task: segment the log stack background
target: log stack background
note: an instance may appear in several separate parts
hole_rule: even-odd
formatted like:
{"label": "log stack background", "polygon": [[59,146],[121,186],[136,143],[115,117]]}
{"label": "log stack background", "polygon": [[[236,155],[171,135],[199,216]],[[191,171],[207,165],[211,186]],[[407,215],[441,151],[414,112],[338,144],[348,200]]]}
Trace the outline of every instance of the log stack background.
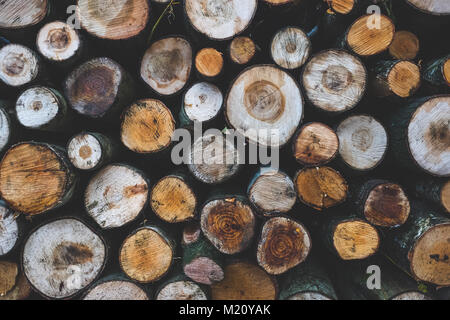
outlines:
{"label": "log stack background", "polygon": [[[132,1],[78,0],[77,20],[66,9],[77,1],[8,0],[0,2],[0,250],[0,299],[291,299],[448,299],[450,269],[450,45],[445,32],[450,29],[450,3],[446,0],[238,0]],[[266,163],[177,165],[170,161],[171,137],[177,128],[192,129],[199,120],[205,129],[235,129],[246,136],[248,149],[258,145],[280,148],[280,171]],[[229,142],[219,154],[213,152],[220,139],[210,134],[191,142],[213,159],[242,157]],[[381,267],[381,290],[367,289],[368,268],[374,264]],[[247,131],[255,128],[280,130],[279,142]],[[378,5],[381,11],[378,29],[373,15],[366,14],[369,5]],[[71,28],[78,19],[81,29]]]}

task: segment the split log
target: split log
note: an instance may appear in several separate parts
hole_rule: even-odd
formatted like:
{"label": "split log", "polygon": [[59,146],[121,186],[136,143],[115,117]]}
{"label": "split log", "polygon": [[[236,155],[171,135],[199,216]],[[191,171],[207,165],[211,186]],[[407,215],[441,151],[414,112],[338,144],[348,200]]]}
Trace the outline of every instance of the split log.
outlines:
{"label": "split log", "polygon": [[191,300],[208,300],[209,296],[208,290],[199,284],[189,280],[186,276],[182,275],[178,275],[166,281],[158,290],[155,297],[156,300],[169,300],[174,301]]}
{"label": "split log", "polygon": [[360,59],[344,51],[340,50],[330,49],[316,54],[306,65],[303,71],[302,80],[308,98],[313,105],[320,110],[331,112],[344,112],[353,109],[361,100],[366,90],[367,76],[367,72],[364,65]]}
{"label": "split log", "polygon": [[11,252],[18,246],[22,231],[22,227],[18,220],[18,214],[17,214],[7,206],[5,202],[0,201],[0,256],[3,256],[7,255]]}
{"label": "split log", "polygon": [[103,119],[111,122],[117,117],[125,106],[129,105],[134,98],[134,82],[131,77],[117,62],[105,57],[90,60],[86,62],[69,74],[64,83],[64,89],[65,95],[73,109],[80,114],[84,116],[96,119]]}
{"label": "split log", "polygon": [[284,217],[275,217],[265,222],[262,229],[257,249],[257,260],[259,265],[268,273],[274,275],[279,275],[284,273],[300,264],[306,259],[310,252],[312,244],[311,238],[307,229],[300,223],[294,220]]}
{"label": "split log", "polygon": [[336,131],[339,138],[339,154],[344,163],[353,170],[362,172],[372,170],[381,164],[388,150],[388,136],[386,130],[383,125],[371,116],[367,115],[354,115],[346,118],[339,124]]}
{"label": "split log", "polygon": [[113,164],[105,167],[93,177],[91,179],[86,189],[84,196],[84,204],[87,212],[96,222],[102,229],[109,229],[121,227],[137,219],[146,207],[148,203],[149,184],[144,173],[139,170],[124,164]]}
{"label": "split log", "polygon": [[140,75],[142,79],[148,86],[153,91],[160,95],[169,96],[177,94],[185,87],[189,80],[192,68],[193,60],[193,51],[189,42],[180,36],[172,36],[154,42],[145,53],[142,59],[140,71]]}
{"label": "split log", "polygon": [[198,200],[189,178],[183,174],[179,173],[175,173],[161,178],[154,186],[150,195],[150,201],[153,212],[161,219],[169,223],[176,223],[185,222],[194,218],[196,214]]}
{"label": "split log", "polygon": [[56,90],[50,87],[38,86],[33,86],[22,92],[18,98],[15,105],[15,112],[18,122],[25,128],[44,131],[57,132],[64,132],[72,129],[69,123],[73,120],[73,116],[64,97]]}
{"label": "split log", "polygon": [[4,151],[12,142],[17,131],[15,127],[15,122],[13,122],[14,117],[12,119],[10,109],[10,105],[7,101],[0,100],[0,152]]}
{"label": "split log", "polygon": [[249,1],[233,0],[229,1],[217,0],[210,1],[206,0],[185,0],[185,11],[188,22],[192,28],[203,36],[210,40],[228,40],[241,33],[249,26],[256,12],[257,6],[257,0],[247,0]]}
{"label": "split log", "polygon": [[420,50],[420,42],[417,36],[413,33],[408,31],[403,30],[401,31],[396,31],[394,35],[393,41],[389,47],[389,53],[392,58],[400,60],[415,60],[417,57]]}
{"label": "split log", "polygon": [[429,84],[437,89],[444,88],[450,88],[450,55],[433,60],[427,63],[424,68],[422,75],[423,79]]}
{"label": "split log", "polygon": [[202,237],[200,239],[188,245],[185,245],[183,249],[183,271],[186,276],[198,283],[209,285],[222,281],[224,277],[224,259],[222,254],[207,240]]}
{"label": "split log", "polygon": [[188,168],[195,178],[200,181],[207,184],[220,184],[230,179],[236,175],[241,167],[240,159],[240,155],[234,143],[218,132],[215,134],[206,134],[199,138],[194,142],[188,155]]}
{"label": "split log", "polygon": [[27,215],[37,215],[62,206],[69,201],[74,191],[77,179],[63,149],[57,146],[35,142],[23,142],[12,147],[7,151],[0,164],[0,192],[3,199],[9,204],[12,209],[19,211]]}
{"label": "split log", "polygon": [[450,176],[450,95],[421,98],[415,101],[397,111],[391,118],[389,123],[391,130],[392,150],[398,164],[413,170],[417,168],[434,176],[445,177]]}
{"label": "split log", "polygon": [[211,81],[218,79],[224,70],[224,61],[222,53],[216,49],[212,48],[202,48],[197,54],[195,58],[195,66],[197,71],[201,78]]}
{"label": "split log", "polygon": [[208,200],[201,210],[201,228],[204,234],[208,239],[220,252],[231,255],[241,252],[249,247],[253,240],[255,234],[256,222],[256,218],[251,207],[247,202],[245,198],[237,196],[218,196]]}
{"label": "split log", "polygon": [[315,256],[310,256],[307,260],[300,265],[292,269],[282,276],[280,280],[280,300],[337,300],[337,298],[332,282],[323,265],[317,259]]}
{"label": "split log", "polygon": [[67,146],[67,150],[68,156],[71,162],[77,169],[82,170],[94,171],[110,163],[117,157],[118,149],[118,144],[109,137],[101,133],[87,132],[82,132],[71,138]]}
{"label": "split log", "polygon": [[290,70],[300,68],[306,62],[310,55],[312,50],[312,45],[308,37],[302,29],[294,27],[286,27],[275,34],[271,44],[271,54],[272,58],[277,65],[283,68]]}
{"label": "split log", "polygon": [[419,66],[412,62],[396,60],[394,61],[381,61],[376,64],[373,69],[372,80],[372,89],[375,96],[382,97],[387,97],[391,96],[403,98],[408,98],[414,95],[420,86],[421,84],[421,76]]}
{"label": "split log", "polygon": [[388,256],[392,261],[406,272],[412,275],[415,279],[441,286],[450,286],[450,268],[448,267],[450,252],[450,244],[448,240],[450,237],[450,220],[440,215],[428,207],[423,203],[416,201],[411,201],[411,213],[409,218],[405,224],[400,228],[393,230],[385,234],[384,254]]}
{"label": "split log", "polygon": [[278,287],[275,278],[267,274],[264,270],[257,266],[246,262],[235,262],[226,266],[225,271],[225,276],[224,280],[211,286],[212,300],[276,300],[278,293]]}
{"label": "split log", "polygon": [[133,104],[125,110],[122,116],[121,131],[121,140],[126,147],[136,153],[148,154],[160,152],[168,148],[171,144],[172,140],[172,136],[176,128],[175,120],[170,110],[166,107],[164,103],[159,100],[153,99],[140,100]]}
{"label": "split log", "polygon": [[450,179],[438,180],[431,178],[425,178],[420,180],[412,182],[411,192],[413,193],[416,198],[421,199],[428,201],[433,204],[438,208],[444,210],[444,212],[450,213]]}
{"label": "split log", "polygon": [[250,63],[256,55],[257,50],[257,46],[251,38],[243,36],[239,36],[234,38],[230,43],[228,51],[230,58],[232,62],[238,65],[244,65]]}
{"label": "split log", "polygon": [[22,256],[22,261],[24,272],[28,280],[35,290],[45,297],[56,299],[67,299],[76,295],[95,281],[102,271],[107,260],[107,248],[104,240],[89,227],[76,218],[61,218],[41,225],[33,231],[25,241]]}
{"label": "split log", "polygon": [[280,147],[286,144],[295,132],[303,117],[304,111],[303,98],[298,84],[289,74],[276,67],[268,65],[256,65],[241,73],[232,84],[227,97],[225,114],[227,121],[232,128],[252,142],[265,146]]}
{"label": "split log", "polygon": [[293,154],[297,162],[306,166],[322,166],[332,161],[338,153],[339,147],[339,140],[336,132],[325,124],[317,122],[313,122],[303,125],[298,131],[294,137],[293,142]]}
{"label": "split log", "polygon": [[[27,299],[30,295],[32,291],[32,289],[28,281],[22,271],[19,271],[18,275],[14,278],[14,286],[11,287],[9,291],[4,294],[0,294],[0,301],[9,300],[23,300]],[[3,260],[0,264],[0,271],[1,269],[0,276],[0,287],[4,286],[2,279],[1,281],[2,276],[8,276],[4,269],[7,268],[11,268],[15,274],[14,270],[20,268],[17,266],[11,266],[11,263]]]}
{"label": "split log", "polygon": [[342,203],[347,199],[348,193],[348,185],[344,177],[340,173],[329,167],[316,167],[312,168],[304,168],[298,172],[294,180],[297,194],[300,200],[305,204],[319,211],[333,207]]}
{"label": "split log", "polygon": [[359,216],[365,219],[375,226],[384,227],[395,228],[404,224],[408,218],[410,213],[410,202],[402,187],[399,185],[386,180],[376,179],[370,179],[361,184],[354,184],[354,196],[352,200],[354,204],[356,212]]}
{"label": "split log", "polygon": [[261,167],[252,179],[247,190],[247,194],[250,201],[258,213],[260,213],[264,216],[269,217],[281,213],[288,213],[294,206],[296,202],[296,195],[294,183],[290,177],[283,172],[273,168],[267,167]]}
{"label": "split log", "polygon": [[150,300],[148,294],[139,286],[131,281],[120,275],[112,275],[101,279],[90,288],[83,297],[83,300],[91,300],[100,301],[104,300],[111,301],[124,300],[122,301],[128,300],[137,301]]}
{"label": "split log", "polygon": [[120,249],[119,256],[119,260],[120,266],[124,273],[130,278],[141,283],[149,283],[157,281],[166,275],[171,267],[175,254],[175,247],[176,243],[169,237],[167,233],[158,227],[154,226],[146,226],[136,230],[125,239]]}

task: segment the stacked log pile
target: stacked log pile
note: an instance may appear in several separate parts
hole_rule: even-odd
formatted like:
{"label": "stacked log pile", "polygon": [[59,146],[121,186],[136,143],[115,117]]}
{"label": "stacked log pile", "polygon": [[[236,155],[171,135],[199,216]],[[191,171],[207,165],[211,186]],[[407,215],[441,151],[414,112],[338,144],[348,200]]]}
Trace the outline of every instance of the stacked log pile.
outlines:
{"label": "stacked log pile", "polygon": [[[338,299],[423,300],[447,298],[450,279],[450,48],[441,33],[450,29],[450,2],[446,0],[107,0],[2,0],[0,10],[0,300],[47,299],[122,300],[323,300]],[[380,272],[380,285],[371,286],[371,275]],[[180,132],[192,136],[183,149]]]}

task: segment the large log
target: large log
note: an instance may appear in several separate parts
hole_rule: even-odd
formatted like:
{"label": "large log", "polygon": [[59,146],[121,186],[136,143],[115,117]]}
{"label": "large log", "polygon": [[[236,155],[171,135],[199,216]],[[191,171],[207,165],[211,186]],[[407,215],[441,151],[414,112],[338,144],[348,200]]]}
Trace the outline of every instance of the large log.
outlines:
{"label": "large log", "polygon": [[[5,293],[0,293],[0,301],[11,300],[23,300],[27,299],[31,295],[32,289],[27,279],[22,271],[18,271],[18,273],[14,278],[13,282],[14,282],[13,286],[9,285],[9,290]],[[16,274],[16,269],[18,270],[20,268],[17,264],[6,261],[1,261],[0,264],[1,273],[0,278],[1,279],[6,276],[11,275],[11,272],[6,273],[6,269],[14,270],[12,274]],[[0,280],[1,285],[0,286],[4,288],[0,290],[4,290],[5,286],[3,280]]]}

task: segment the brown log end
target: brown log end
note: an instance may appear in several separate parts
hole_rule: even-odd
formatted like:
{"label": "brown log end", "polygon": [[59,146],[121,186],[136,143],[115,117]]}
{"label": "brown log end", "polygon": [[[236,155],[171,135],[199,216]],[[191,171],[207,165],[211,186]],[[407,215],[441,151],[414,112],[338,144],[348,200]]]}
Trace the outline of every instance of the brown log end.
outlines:
{"label": "brown log end", "polygon": [[450,212],[450,180],[444,184],[444,185],[441,190],[441,196],[440,194],[441,200],[441,202],[443,206],[447,211],[449,214]]}
{"label": "brown log end", "polygon": [[23,300],[27,299],[30,295],[32,291],[32,289],[27,279],[23,273],[24,272],[20,272],[17,278],[15,286],[6,294],[4,295],[0,295],[0,301],[5,300]]}
{"label": "brown log end", "polygon": [[232,61],[238,64],[242,65],[246,64],[252,60],[256,53],[256,46],[254,42],[250,37],[244,37],[240,36],[242,37],[237,37],[233,39],[230,45],[230,56]]}
{"label": "brown log end", "polygon": [[390,71],[387,79],[389,86],[393,93],[402,98],[406,98],[412,96],[416,92],[420,85],[421,81],[421,76],[419,67],[414,63],[407,61],[400,61]]}
{"label": "brown log end", "polygon": [[224,280],[216,284],[212,285],[212,300],[275,300],[277,295],[277,286],[275,280],[259,267],[255,265],[243,262],[236,262],[225,267],[225,276]]}
{"label": "brown log end", "polygon": [[450,7],[448,1],[444,0],[430,0],[426,1],[420,0],[406,0],[409,4],[418,9],[428,14],[435,15],[450,15]]}
{"label": "brown log end", "polygon": [[0,296],[4,296],[10,292],[16,284],[18,275],[19,275],[19,270],[17,264],[15,263],[10,262],[6,261],[0,261]]}
{"label": "brown log end", "polygon": [[0,3],[0,28],[11,29],[17,29],[24,28],[35,25],[42,21],[46,17],[48,10],[49,0],[7,0]]}
{"label": "brown log end", "polygon": [[355,6],[355,0],[332,0],[331,3],[331,8],[336,12],[345,15],[351,12]]}
{"label": "brown log end", "polygon": [[201,230],[200,226],[197,222],[191,221],[186,224],[183,230],[182,235],[182,245],[188,245],[193,243],[199,240],[201,235]]}
{"label": "brown log end", "polygon": [[213,48],[202,48],[197,54],[195,60],[195,65],[198,72],[202,75],[208,77],[214,77],[218,76],[221,72],[223,68],[224,64],[223,54],[217,50]]}
{"label": "brown log end", "polygon": [[187,276],[196,282],[208,285],[222,281],[224,277],[224,271],[213,259],[206,257],[199,257],[194,259],[188,264],[184,266],[183,270],[186,276]]}
{"label": "brown log end", "polygon": [[420,49],[420,45],[418,37],[414,34],[408,31],[402,31],[404,30],[395,32],[393,40],[389,47],[389,51],[390,55],[396,59],[403,60],[412,60],[416,58]]}

